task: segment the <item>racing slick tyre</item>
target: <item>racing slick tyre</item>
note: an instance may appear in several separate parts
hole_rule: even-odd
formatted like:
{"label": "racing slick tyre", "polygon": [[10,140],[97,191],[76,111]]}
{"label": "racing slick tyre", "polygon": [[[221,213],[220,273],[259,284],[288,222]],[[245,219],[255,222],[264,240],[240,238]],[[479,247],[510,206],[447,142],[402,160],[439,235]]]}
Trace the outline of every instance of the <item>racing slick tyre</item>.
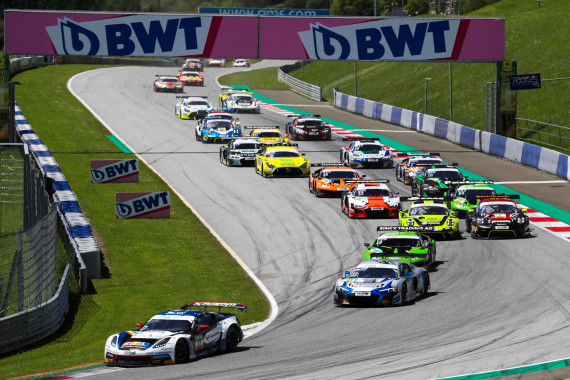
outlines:
{"label": "racing slick tyre", "polygon": [[189,351],[187,343],[184,340],[180,339],[176,342],[174,357],[175,355],[175,362],[176,364],[186,362],[188,359],[188,355]]}
{"label": "racing slick tyre", "polygon": [[472,228],[471,225],[470,218],[466,217],[466,231],[467,233],[471,233]]}
{"label": "racing slick tyre", "polygon": [[200,137],[197,132],[196,134],[195,132],[195,135],[196,141],[200,141]]}
{"label": "racing slick tyre", "polygon": [[423,287],[421,293],[422,296],[426,296],[428,292],[430,285],[430,280],[429,275],[428,273],[424,273],[423,276]]}
{"label": "racing slick tyre", "polygon": [[402,286],[401,293],[401,301],[400,306],[404,305],[405,301],[406,303],[407,295],[407,286],[405,282]]}
{"label": "racing slick tyre", "polygon": [[230,328],[227,333],[226,338],[226,351],[228,352],[232,352],[236,350],[239,343],[240,335],[238,330],[234,327],[230,327]]}
{"label": "racing slick tyre", "polygon": [[473,230],[472,228],[471,232],[471,236],[473,239],[477,239],[479,238],[479,234],[477,230]]}
{"label": "racing slick tyre", "polygon": [[311,193],[315,192],[314,191],[312,187],[311,186],[311,181],[308,181],[309,191]]}
{"label": "racing slick tyre", "polygon": [[264,165],[262,164],[261,168],[260,173],[262,177],[267,177],[264,170]]}

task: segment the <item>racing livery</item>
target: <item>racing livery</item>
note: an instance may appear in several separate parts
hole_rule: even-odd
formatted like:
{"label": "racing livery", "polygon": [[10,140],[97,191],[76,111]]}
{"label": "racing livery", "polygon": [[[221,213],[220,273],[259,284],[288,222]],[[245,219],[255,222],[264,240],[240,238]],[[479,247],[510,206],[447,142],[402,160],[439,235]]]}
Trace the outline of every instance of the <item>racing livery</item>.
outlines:
{"label": "racing livery", "polygon": [[258,138],[244,137],[235,137],[228,144],[221,147],[220,150],[220,162],[227,166],[238,166],[255,165],[255,158],[258,153],[263,150],[264,146],[260,142]]}
{"label": "racing livery", "polygon": [[232,66],[235,67],[250,67],[250,62],[246,59],[234,59],[236,60],[232,61]]}
{"label": "racing livery", "polygon": [[456,166],[459,164],[453,163],[451,164],[443,164],[424,166],[412,179],[412,195],[416,195],[422,197],[443,197],[448,196],[450,191],[454,188],[456,183],[467,181],[467,176],[463,176],[463,175]]}
{"label": "racing livery", "polygon": [[320,115],[301,115],[295,114],[286,116],[294,119],[286,124],[286,132],[291,140],[307,140],[311,139],[330,140],[332,137],[331,126],[327,123],[323,122]]}
{"label": "racing livery", "polygon": [[260,114],[260,105],[253,97],[250,93],[241,91],[228,93],[230,94],[224,98],[222,108],[227,110],[228,112],[232,112],[239,113],[239,112]]}
{"label": "racing livery", "polygon": [[425,269],[406,262],[390,260],[371,260],[362,262],[351,272],[345,270],[345,276],[335,282],[333,300],[336,305],[360,305],[365,306],[400,305],[427,294],[430,286],[429,272]]}
{"label": "racing livery", "polygon": [[461,233],[459,227],[459,220],[455,212],[449,209],[445,202],[445,198],[408,198],[402,197],[402,200],[411,200],[412,202],[408,209],[401,210],[399,214],[399,226],[411,227],[420,226],[433,227],[433,231],[425,231],[425,233],[441,235],[445,238],[461,238]]}
{"label": "racing livery", "polygon": [[448,203],[451,210],[456,212],[458,216],[465,218],[468,211],[476,207],[481,198],[477,198],[477,196],[488,196],[497,195],[496,191],[489,185],[495,183],[493,181],[466,181],[462,182],[457,182],[453,184],[457,186],[451,190],[448,195],[452,200]]}
{"label": "racing livery", "polygon": [[443,164],[443,160],[439,157],[439,153],[401,153],[397,156],[408,155],[410,156],[405,158],[396,164],[396,179],[401,182],[407,185],[410,185],[417,174],[425,166],[437,164]]}
{"label": "racing livery", "polygon": [[153,85],[153,91],[158,92],[183,92],[183,83],[178,80],[178,76],[174,75],[155,75],[155,79]]}
{"label": "racing livery", "polygon": [[208,58],[207,65],[209,67],[225,67],[225,59],[213,58],[209,59]]}
{"label": "racing livery", "polygon": [[[133,330],[111,335],[107,340],[105,346],[104,361],[105,365],[132,366],[145,366],[153,364],[168,364],[181,363],[211,354],[235,351],[238,345],[243,339],[243,333],[239,320],[235,314],[220,312],[222,308],[233,308],[243,312],[247,312],[247,306],[237,303],[197,302],[192,302],[185,305],[179,310],[170,310],[157,314],[149,319],[144,325],[139,324],[139,330]],[[209,307],[218,307],[218,312],[207,311]],[[203,307],[205,310],[191,310],[195,307]]]}
{"label": "racing livery", "polygon": [[190,58],[192,59],[186,59],[186,60],[182,67],[182,70],[196,71],[200,72],[203,71],[203,66],[200,60],[201,59],[194,59]]}
{"label": "racing livery", "polygon": [[275,144],[284,144],[289,143],[289,139],[283,136],[280,131],[279,126],[245,126],[244,129],[249,129],[252,131],[247,135],[250,137],[255,137],[260,139],[261,143],[268,145]]}
{"label": "racing livery", "polygon": [[234,121],[232,115],[226,112],[215,110],[211,110],[203,119],[199,120],[195,133],[196,133],[196,140],[206,143],[228,140],[232,138],[241,136],[241,129],[238,122]]}
{"label": "racing livery", "polygon": [[419,227],[387,226],[378,226],[376,231],[383,231],[372,243],[364,243],[366,249],[364,255],[364,260],[378,259],[403,261],[429,269],[433,267],[436,261],[436,243],[434,239],[424,233],[427,232],[432,232],[434,228],[425,226]]}
{"label": "racing livery", "polygon": [[393,193],[387,185],[390,181],[386,179],[380,179],[378,180],[365,180],[345,181],[351,187],[347,192],[343,192],[341,204],[342,211],[350,218],[358,218],[397,217],[401,206],[399,194]]}
{"label": "racing livery", "polygon": [[519,209],[516,203],[510,199],[517,199],[521,196],[515,195],[497,195],[493,196],[477,196],[481,202],[473,209],[470,209],[466,218],[466,231],[471,233],[472,238],[487,237],[487,238],[496,237],[512,236],[519,238],[530,236],[529,219],[525,213],[528,209]]}
{"label": "racing livery", "polygon": [[186,97],[184,96],[177,96],[177,98],[184,98],[175,105],[175,117],[182,119],[195,119],[204,118],[212,108],[211,104],[207,102],[207,97],[195,96]]}
{"label": "racing livery", "polygon": [[296,145],[282,144],[266,146],[261,152],[256,155],[256,172],[264,177],[287,176],[305,176],[309,175],[310,169],[310,162],[305,159],[296,149]]}
{"label": "racing livery", "polygon": [[180,81],[185,85],[202,86],[204,85],[204,78],[199,72],[195,71],[180,71],[178,77],[179,81]]}
{"label": "racing livery", "polygon": [[382,167],[384,168],[393,166],[393,157],[391,151],[387,149],[384,145],[380,143],[379,138],[343,138],[343,141],[353,141],[349,146],[340,148],[340,161],[346,165],[357,165],[367,167]]}
{"label": "racing livery", "polygon": [[322,167],[309,175],[309,191],[319,197],[327,195],[342,195],[342,192],[346,192],[350,190],[350,186],[346,181],[363,180],[366,175],[360,175],[354,168],[338,163],[316,163],[310,165],[313,167]]}

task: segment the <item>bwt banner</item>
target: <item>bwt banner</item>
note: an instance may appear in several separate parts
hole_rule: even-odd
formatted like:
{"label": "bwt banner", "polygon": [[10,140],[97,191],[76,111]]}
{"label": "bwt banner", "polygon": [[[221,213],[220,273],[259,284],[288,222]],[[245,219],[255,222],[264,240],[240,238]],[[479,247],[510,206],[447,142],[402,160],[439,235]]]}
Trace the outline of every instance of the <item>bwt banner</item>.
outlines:
{"label": "bwt banner", "polygon": [[386,19],[321,17],[221,16],[142,14],[72,13],[6,10],[5,15],[5,53],[12,54],[130,56],[150,56],[171,57],[184,56],[207,57],[235,57],[273,59],[424,61],[436,60],[457,61],[499,61],[504,59],[505,43],[505,19],[493,19],[417,18],[413,17]]}
{"label": "bwt banner", "polygon": [[230,8],[208,7],[199,7],[199,13],[204,14],[216,14],[239,15],[260,15],[283,16],[330,16],[330,9],[292,9],[270,8]]}
{"label": "bwt banner", "polygon": [[91,183],[134,183],[139,182],[139,167],[138,160],[134,159],[128,160],[91,160]]}
{"label": "bwt banner", "polygon": [[118,192],[116,195],[116,219],[147,218],[170,218],[170,192]]}

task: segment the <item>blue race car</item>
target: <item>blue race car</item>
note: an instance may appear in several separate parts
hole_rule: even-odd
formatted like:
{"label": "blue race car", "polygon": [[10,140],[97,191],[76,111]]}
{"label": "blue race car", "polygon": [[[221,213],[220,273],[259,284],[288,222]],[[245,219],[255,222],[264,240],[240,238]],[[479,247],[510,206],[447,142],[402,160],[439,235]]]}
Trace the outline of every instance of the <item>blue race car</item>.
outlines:
{"label": "blue race car", "polygon": [[195,133],[197,141],[201,141],[205,143],[222,141],[227,141],[234,137],[238,137],[242,136],[241,128],[238,121],[234,119],[232,115],[226,112],[217,110],[214,110],[209,112],[207,116],[198,122]]}
{"label": "blue race car", "polygon": [[384,145],[380,143],[379,138],[346,138],[342,141],[353,141],[349,146],[340,148],[340,162],[346,165],[369,167],[379,167],[384,168],[393,167],[393,157],[391,151],[387,149]]}

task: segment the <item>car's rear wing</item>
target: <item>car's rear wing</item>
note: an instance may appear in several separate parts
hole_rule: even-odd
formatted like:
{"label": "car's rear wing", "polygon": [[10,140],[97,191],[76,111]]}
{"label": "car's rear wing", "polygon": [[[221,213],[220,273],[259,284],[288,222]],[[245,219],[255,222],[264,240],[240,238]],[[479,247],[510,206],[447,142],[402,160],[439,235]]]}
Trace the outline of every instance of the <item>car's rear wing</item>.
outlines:
{"label": "car's rear wing", "polygon": [[463,185],[468,185],[487,184],[494,184],[494,181],[490,180],[472,181],[467,181],[463,180],[457,181],[449,180],[447,181],[443,181],[444,184],[452,184],[460,186]]}
{"label": "car's rear wing", "polygon": [[405,201],[412,201],[419,204],[419,203],[423,203],[423,201],[443,201],[441,202],[450,201],[454,199],[451,197],[424,197],[412,196],[410,197],[400,197],[400,201],[404,202]]}
{"label": "car's rear wing", "polygon": [[196,302],[191,302],[186,304],[181,307],[182,310],[189,310],[193,308],[201,308],[203,307],[205,311],[210,307],[218,307],[218,312],[223,308],[233,308],[243,312],[247,312],[247,306],[243,304],[239,303],[212,302],[203,302],[200,301]]}
{"label": "car's rear wing", "polygon": [[310,167],[350,167],[352,166],[342,163],[311,163]]}
{"label": "car's rear wing", "polygon": [[432,232],[437,230],[434,226],[378,226],[376,231],[385,231],[383,232],[390,231],[411,232]]}
{"label": "car's rear wing", "polygon": [[244,126],[243,129],[278,129],[281,127],[277,126]]}
{"label": "car's rear wing", "polygon": [[500,200],[511,199],[509,200],[516,199],[520,199],[520,195],[518,194],[511,194],[509,195],[505,194],[501,194],[499,195],[478,195],[473,197],[474,199],[485,200],[494,200],[492,199]]}
{"label": "car's rear wing", "polygon": [[380,141],[380,138],[371,138],[367,137],[355,136],[356,137],[351,137],[343,138],[342,141],[354,141],[371,142]]}
{"label": "car's rear wing", "polygon": [[389,179],[365,179],[361,180],[351,180],[345,181],[346,184],[350,184],[369,183],[376,183],[385,184],[390,183]]}
{"label": "car's rear wing", "polygon": [[176,74],[155,74],[155,77],[172,77],[177,78],[178,75]]}
{"label": "car's rear wing", "polygon": [[196,95],[193,95],[189,96],[176,96],[176,98],[191,98],[195,97],[205,99],[209,98],[207,97],[209,96]]}
{"label": "car's rear wing", "polygon": [[421,156],[425,157],[436,156],[440,156],[440,153],[438,152],[416,153],[418,152],[399,152],[395,154],[396,157],[405,156]]}

